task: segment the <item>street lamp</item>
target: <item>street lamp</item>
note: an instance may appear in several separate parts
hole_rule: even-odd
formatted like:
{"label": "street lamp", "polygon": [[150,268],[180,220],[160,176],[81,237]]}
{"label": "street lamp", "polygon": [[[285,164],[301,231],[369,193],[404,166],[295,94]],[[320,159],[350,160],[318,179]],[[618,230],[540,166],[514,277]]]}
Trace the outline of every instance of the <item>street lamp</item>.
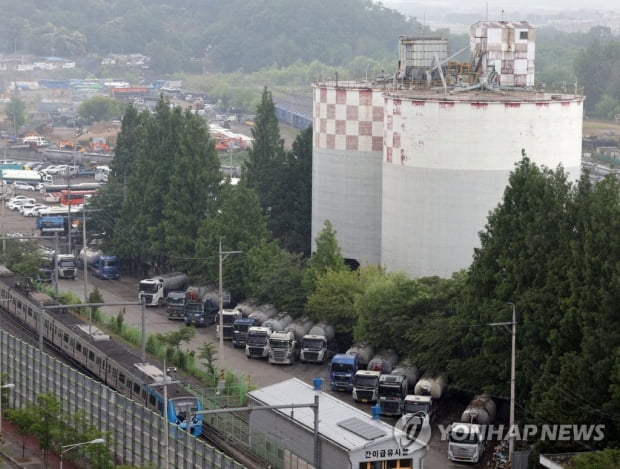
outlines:
{"label": "street lamp", "polygon": [[[0,444],[2,441],[2,392],[0,391]],[[16,386],[14,385],[16,384],[10,383],[0,386],[0,390],[1,390],[6,389],[12,389]]]}
{"label": "street lamp", "polygon": [[77,447],[86,445],[97,444],[104,444],[105,440],[101,438],[97,438],[90,441],[72,444],[65,445],[61,446],[60,457],[60,469],[64,468],[63,467],[63,455],[67,452]]}

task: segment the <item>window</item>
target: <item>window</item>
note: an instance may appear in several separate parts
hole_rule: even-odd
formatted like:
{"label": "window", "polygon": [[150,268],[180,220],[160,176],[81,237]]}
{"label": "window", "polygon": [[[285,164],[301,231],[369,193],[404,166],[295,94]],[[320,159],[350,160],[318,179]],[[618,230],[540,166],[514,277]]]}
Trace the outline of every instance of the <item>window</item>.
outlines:
{"label": "window", "polygon": [[520,39],[523,40],[527,40],[528,38],[528,31],[521,31],[520,34]]}

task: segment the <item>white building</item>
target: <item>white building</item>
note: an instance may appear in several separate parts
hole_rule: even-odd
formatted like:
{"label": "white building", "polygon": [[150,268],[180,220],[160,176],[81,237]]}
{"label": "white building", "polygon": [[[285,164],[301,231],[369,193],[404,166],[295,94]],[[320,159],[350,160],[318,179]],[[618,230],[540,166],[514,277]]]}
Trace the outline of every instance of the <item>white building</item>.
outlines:
{"label": "white building", "polygon": [[[259,411],[251,411],[249,419],[250,430],[268,434],[284,452],[284,466],[290,469],[303,469],[315,467],[314,462],[318,454],[321,469],[383,469],[394,468],[405,469],[422,468],[426,448],[407,439],[403,432],[379,420],[372,419],[370,415],[325,393],[318,393],[318,424],[316,428],[314,409],[307,407]],[[304,404],[313,403],[316,393],[313,388],[295,377],[288,380],[253,391],[248,394],[250,406],[274,406],[290,404]],[[319,444],[315,446],[315,429],[318,428]]]}

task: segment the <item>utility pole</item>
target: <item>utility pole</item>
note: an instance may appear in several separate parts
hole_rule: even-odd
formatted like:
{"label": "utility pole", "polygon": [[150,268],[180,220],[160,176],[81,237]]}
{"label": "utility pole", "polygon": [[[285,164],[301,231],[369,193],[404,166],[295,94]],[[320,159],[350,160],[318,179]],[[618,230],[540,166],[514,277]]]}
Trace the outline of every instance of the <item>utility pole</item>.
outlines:
{"label": "utility pole", "polygon": [[[509,455],[509,460],[512,465],[514,452],[515,438],[514,426],[515,424],[515,395],[516,373],[516,303],[509,302],[505,303],[512,306],[512,322],[490,323],[487,325],[492,326],[502,326],[509,330],[511,334],[511,367],[510,390],[510,418]],[[510,330],[507,326],[511,326]]]}
{"label": "utility pole", "polygon": [[223,326],[223,262],[229,255],[242,253],[242,251],[222,251],[222,239],[225,237],[220,237],[219,244],[219,344],[218,359],[222,364],[224,360],[224,346],[223,337],[224,333]]}
{"label": "utility pole", "polygon": [[511,365],[511,375],[510,398],[510,428],[509,451],[509,461],[512,466],[513,461],[515,438],[514,428],[515,422],[515,403],[516,359],[516,305],[511,302],[506,303],[512,306],[512,326],[511,335],[512,342]]}

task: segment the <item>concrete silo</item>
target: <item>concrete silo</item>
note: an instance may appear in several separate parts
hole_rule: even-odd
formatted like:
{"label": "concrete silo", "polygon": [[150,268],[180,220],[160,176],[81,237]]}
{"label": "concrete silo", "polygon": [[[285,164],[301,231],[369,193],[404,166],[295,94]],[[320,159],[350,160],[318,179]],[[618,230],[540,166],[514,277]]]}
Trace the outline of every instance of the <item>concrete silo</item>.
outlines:
{"label": "concrete silo", "polygon": [[313,138],[312,238],[313,242],[324,227],[325,220],[329,220],[337,232],[337,238],[345,258],[355,260],[361,263],[380,264],[381,204],[382,164],[384,122],[383,101],[383,87],[375,87],[371,83],[359,82],[326,81],[314,85]]}
{"label": "concrete silo", "polygon": [[478,232],[484,229],[488,214],[501,200],[509,175],[524,152],[536,165],[554,168],[561,164],[573,180],[580,176],[583,97],[575,95],[541,93],[513,90],[500,93],[477,91],[447,94],[442,91],[411,90],[385,93],[386,126],[382,192],[382,263],[391,271],[404,271],[416,276],[446,276],[471,264],[474,247],[479,245]]}

